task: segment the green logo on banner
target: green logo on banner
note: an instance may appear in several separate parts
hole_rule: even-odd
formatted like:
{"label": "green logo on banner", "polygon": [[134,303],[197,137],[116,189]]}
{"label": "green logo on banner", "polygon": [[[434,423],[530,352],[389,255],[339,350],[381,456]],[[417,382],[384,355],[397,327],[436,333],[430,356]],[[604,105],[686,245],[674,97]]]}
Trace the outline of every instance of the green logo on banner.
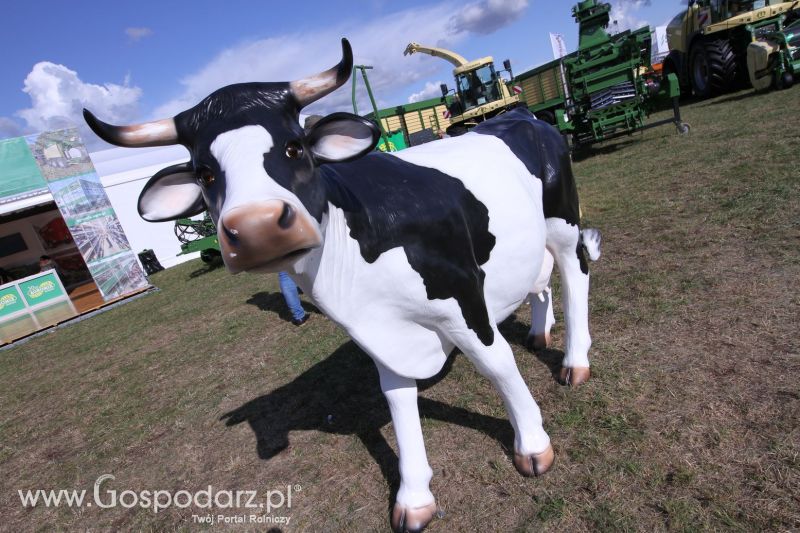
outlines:
{"label": "green logo on banner", "polygon": [[56,298],[65,296],[56,278],[54,273],[50,272],[31,280],[20,283],[19,286],[22,291],[27,303],[32,306]]}
{"label": "green logo on banner", "polygon": [[27,294],[28,298],[34,300],[43,296],[51,292],[56,288],[55,284],[51,281],[47,280],[38,285],[31,285],[27,287]]}
{"label": "green logo on banner", "polygon": [[8,315],[25,309],[24,303],[16,288],[12,286],[4,289],[0,290],[0,317]]}

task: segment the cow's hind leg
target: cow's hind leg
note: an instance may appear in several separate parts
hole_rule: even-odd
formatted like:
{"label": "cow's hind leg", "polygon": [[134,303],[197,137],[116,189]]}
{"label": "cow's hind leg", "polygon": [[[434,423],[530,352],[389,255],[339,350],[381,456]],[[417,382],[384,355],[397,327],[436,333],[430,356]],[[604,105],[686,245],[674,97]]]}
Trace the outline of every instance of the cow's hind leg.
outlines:
{"label": "cow's hind leg", "polygon": [[381,388],[387,400],[390,410],[397,441],[401,481],[391,518],[391,526],[395,532],[415,532],[422,531],[432,519],[437,510],[435,499],[429,488],[432,471],[427,460],[418,409],[417,387],[414,379],[402,377],[377,363],[379,372]]}
{"label": "cow's hind leg", "polygon": [[579,227],[559,218],[546,219],[547,229],[547,248],[553,255],[561,277],[565,326],[565,355],[562,362],[561,379],[564,383],[575,386],[586,382],[590,376],[588,353],[591,343],[588,322],[589,274],[588,265],[581,242],[581,235]]}
{"label": "cow's hind leg", "polygon": [[475,365],[479,372],[491,381],[502,397],[515,432],[514,455],[514,465],[520,473],[526,476],[537,476],[545,473],[553,463],[554,456],[549,437],[543,428],[540,410],[518,370],[511,348],[495,327],[493,345],[484,346],[476,337],[457,344]]}
{"label": "cow's hind leg", "polygon": [[549,347],[551,338],[550,331],[555,322],[552,303],[552,292],[550,288],[550,279],[553,267],[553,257],[549,251],[545,251],[542,267],[529,296],[531,311],[531,325],[525,345],[530,349],[537,350]]}

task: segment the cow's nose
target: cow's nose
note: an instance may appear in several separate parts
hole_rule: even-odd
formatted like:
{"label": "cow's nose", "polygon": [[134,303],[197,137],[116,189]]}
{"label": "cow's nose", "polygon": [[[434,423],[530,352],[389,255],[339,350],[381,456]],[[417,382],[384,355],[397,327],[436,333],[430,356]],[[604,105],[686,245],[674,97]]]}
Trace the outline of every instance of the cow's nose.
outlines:
{"label": "cow's nose", "polygon": [[256,269],[271,269],[271,263],[291,258],[293,254],[318,246],[320,242],[319,234],[309,217],[302,217],[295,206],[282,200],[269,200],[249,204],[232,208],[220,217],[218,236],[223,258],[226,265],[233,272]]}
{"label": "cow's nose", "polygon": [[272,200],[235,208],[224,214],[221,218],[221,225],[224,233],[232,245],[256,243],[274,231],[290,229],[293,222],[294,209],[286,202],[279,200]]}

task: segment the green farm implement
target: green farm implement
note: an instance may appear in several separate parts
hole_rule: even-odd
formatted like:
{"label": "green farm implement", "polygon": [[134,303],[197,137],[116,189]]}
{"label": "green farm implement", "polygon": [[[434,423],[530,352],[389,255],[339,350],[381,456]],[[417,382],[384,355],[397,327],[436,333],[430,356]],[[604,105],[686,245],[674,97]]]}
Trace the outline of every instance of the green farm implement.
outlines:
{"label": "green farm implement", "polygon": [[220,249],[215,226],[208,213],[206,212],[202,220],[196,220],[189,218],[176,219],[174,228],[175,234],[181,244],[181,255],[196,252],[200,252],[200,257],[203,262],[210,263],[220,256]]}
{"label": "green farm implement", "polygon": [[[648,27],[611,35],[606,30],[609,23],[610,4],[587,0],[573,6],[573,16],[579,25],[579,49],[561,58],[521,74],[514,79],[514,84],[521,90],[520,99],[540,118],[557,126],[562,133],[571,134],[574,145],[583,145],[605,140],[636,131],[673,123],[680,133],[687,133],[689,128],[681,119],[678,102],[679,87],[676,75],[662,77],[653,71],[651,63],[651,33]],[[672,100],[673,118],[651,123],[646,121],[658,96],[666,96]]]}

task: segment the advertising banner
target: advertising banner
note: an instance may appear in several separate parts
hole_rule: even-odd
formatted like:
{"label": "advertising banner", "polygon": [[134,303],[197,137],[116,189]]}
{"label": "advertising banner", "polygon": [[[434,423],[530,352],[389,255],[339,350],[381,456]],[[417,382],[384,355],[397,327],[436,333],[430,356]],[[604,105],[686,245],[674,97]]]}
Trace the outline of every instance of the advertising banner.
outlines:
{"label": "advertising banner", "polygon": [[11,286],[0,289],[0,319],[8,315],[16,313],[25,309],[25,305],[16,286]]}
{"label": "advertising banner", "polygon": [[[6,167],[16,169],[17,181],[22,184],[14,187],[19,188],[29,187],[35,181],[30,177],[34,169],[41,183],[50,190],[71,234],[93,277],[103,297],[106,301],[149,286],[146,278],[131,249],[86,149],[81,140],[76,128],[26,136],[20,139],[28,153],[26,159],[17,141],[5,151],[15,156],[8,160],[0,158],[0,167],[5,175]],[[108,272],[119,267],[122,271]]]}
{"label": "advertising banner", "polygon": [[76,309],[55,271],[51,269],[19,280],[14,280],[0,288],[0,342],[10,342],[52,325],[60,323],[77,315]]}
{"label": "advertising banner", "polygon": [[558,59],[562,58],[567,55],[567,49],[565,40],[563,34],[559,33],[549,33],[550,41],[554,59]]}
{"label": "advertising banner", "polygon": [[0,140],[0,169],[2,173],[2,179],[0,179],[0,204],[11,202],[48,192],[47,184],[40,172],[35,159],[32,155],[24,138],[20,137],[10,139]]}
{"label": "advertising banner", "polygon": [[24,282],[19,283],[19,288],[22,292],[27,304],[32,307],[53,299],[62,298],[67,296],[52,271],[49,273]]}

